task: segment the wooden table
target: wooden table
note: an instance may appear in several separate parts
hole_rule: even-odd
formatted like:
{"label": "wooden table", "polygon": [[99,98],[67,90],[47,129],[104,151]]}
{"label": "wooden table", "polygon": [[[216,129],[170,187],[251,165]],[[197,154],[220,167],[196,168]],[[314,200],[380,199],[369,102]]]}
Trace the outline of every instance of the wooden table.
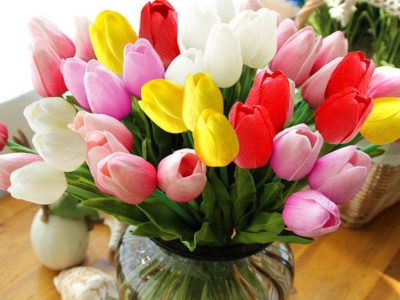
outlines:
{"label": "wooden table", "polygon": [[[395,300],[400,300],[400,204],[385,212],[373,222],[361,230],[340,229],[337,233],[322,238],[310,246],[293,246],[296,258],[296,271],[295,290],[291,299],[298,300]],[[19,201],[7,197],[0,200],[0,300],[22,300],[29,299],[52,300],[60,299],[53,285],[52,279],[57,273],[41,266],[34,255],[30,245],[29,236],[30,225],[37,208],[33,205],[23,201]],[[106,247],[109,233],[107,228],[103,226],[97,226],[91,234],[88,254],[85,264],[105,270],[112,271],[111,258]]]}

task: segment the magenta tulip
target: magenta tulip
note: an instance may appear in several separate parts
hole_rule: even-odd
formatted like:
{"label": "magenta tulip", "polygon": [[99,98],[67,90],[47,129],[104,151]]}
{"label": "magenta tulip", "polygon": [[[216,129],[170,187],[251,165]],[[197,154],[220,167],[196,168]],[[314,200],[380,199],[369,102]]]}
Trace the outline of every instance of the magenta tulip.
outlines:
{"label": "magenta tulip", "polygon": [[2,151],[5,147],[7,143],[9,135],[8,131],[8,127],[7,126],[4,122],[0,121],[0,151]]}
{"label": "magenta tulip", "polygon": [[76,56],[86,62],[96,58],[92,44],[90,39],[89,28],[92,24],[87,18],[83,17],[76,17],[75,20],[75,37],[74,39],[76,47]]}
{"label": "magenta tulip", "polygon": [[207,181],[206,170],[205,164],[199,160],[194,150],[190,149],[181,149],[166,157],[159,163],[157,173],[158,185],[161,190],[165,192],[170,199],[177,202],[188,202],[197,198],[202,192]]}
{"label": "magenta tulip", "polygon": [[373,98],[390,97],[400,97],[400,69],[386,66],[376,68],[374,72],[370,83],[368,92],[369,96]]}
{"label": "magenta tulip", "polygon": [[287,128],[275,136],[274,140],[273,149],[270,161],[270,165],[278,177],[291,181],[297,181],[307,176],[312,169],[317,159],[323,144],[323,139],[319,132],[312,132],[306,124],[300,124],[293,127]]}
{"label": "magenta tulip", "polygon": [[292,19],[287,18],[282,21],[279,25],[277,31],[277,37],[278,35],[277,44],[277,50],[278,50],[284,45],[287,40],[297,32],[297,27],[295,23]]}
{"label": "magenta tulip", "polygon": [[308,178],[308,183],[313,189],[317,190],[325,195],[338,205],[344,203],[352,198],[357,193],[364,183],[366,179],[371,166],[371,160],[369,156],[363,152],[357,150],[356,146],[349,146],[330,153],[319,159],[316,163]]}
{"label": "magenta tulip", "polygon": [[340,213],[338,208],[335,203],[334,203],[318,191],[310,190],[302,190],[304,191],[297,192],[288,197],[287,201],[286,201],[282,215],[284,222],[288,228],[288,229],[301,236],[314,238],[336,231],[340,225]]}

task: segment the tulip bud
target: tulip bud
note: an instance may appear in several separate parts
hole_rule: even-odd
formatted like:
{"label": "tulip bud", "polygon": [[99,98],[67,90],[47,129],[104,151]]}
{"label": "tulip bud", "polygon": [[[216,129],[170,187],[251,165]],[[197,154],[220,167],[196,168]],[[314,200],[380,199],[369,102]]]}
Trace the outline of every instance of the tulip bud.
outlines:
{"label": "tulip bud", "polygon": [[31,163],[24,166],[11,173],[10,180],[11,184],[8,190],[12,197],[23,200],[42,205],[48,205],[57,202],[65,192],[67,187],[67,182],[64,173],[52,168],[42,161],[38,161]]}
{"label": "tulip bud", "polygon": [[76,56],[86,62],[96,58],[90,38],[89,29],[92,23],[87,18],[83,17],[76,17],[75,20],[75,39],[74,39],[76,47]]}
{"label": "tulip bud", "polygon": [[336,31],[323,39],[321,48],[317,56],[313,66],[311,70],[311,74],[313,74],[322,68],[322,67],[336,58],[346,56],[348,51],[348,42],[344,35],[342,31]]}
{"label": "tulip bud", "polygon": [[185,85],[184,84],[188,75],[197,73],[203,71],[203,51],[191,48],[184,51],[177,57],[172,61],[167,70],[165,74],[165,78],[181,85]]}
{"label": "tulip bud", "polygon": [[245,0],[241,3],[240,10],[241,11],[249,10],[256,11],[262,8],[263,7],[259,0]]}
{"label": "tulip bud", "polygon": [[219,113],[223,114],[223,98],[219,89],[212,79],[211,76],[205,73],[197,73],[188,76],[184,88],[183,115],[183,119],[186,126],[190,131],[193,131],[199,117],[204,109],[211,109]]}
{"label": "tulip bud", "polygon": [[139,39],[133,44],[128,44],[125,48],[124,64],[123,68],[124,70],[123,77],[126,87],[131,94],[138,98],[141,98],[141,89],[144,84],[154,79],[164,79],[164,69],[162,61],[148,40],[144,39]]}
{"label": "tulip bud", "polygon": [[342,91],[332,95],[319,106],[315,113],[315,127],[321,134],[326,142],[333,144],[344,144],[349,142],[354,138],[372,110],[373,106],[372,98],[366,98],[359,93],[355,88],[347,88]]}
{"label": "tulip bud", "polygon": [[0,151],[2,151],[7,143],[9,135],[7,126],[4,122],[0,121]]}
{"label": "tulip bud", "polygon": [[264,7],[277,12],[283,18],[293,18],[297,15],[298,8],[293,5],[291,1],[283,0],[261,0],[261,2],[263,6]]}
{"label": "tulip bud", "polygon": [[11,173],[18,169],[19,169],[31,163],[42,160],[40,156],[31,154],[23,153],[12,153],[8,154],[0,155],[0,189],[5,191],[11,186],[10,177]]}
{"label": "tulip bud", "polygon": [[318,160],[308,178],[308,182],[311,188],[318,191],[326,196],[338,205],[342,204],[348,201],[357,193],[364,183],[366,179],[371,166],[371,158],[365,153],[357,150],[356,146],[349,146],[327,154]]}
{"label": "tulip bud", "polygon": [[336,231],[340,225],[340,213],[338,207],[329,199],[319,192],[312,190],[304,190],[290,195],[285,204],[282,216],[285,223],[288,229],[301,236],[310,237],[317,237]]}
{"label": "tulip bud", "polygon": [[204,68],[207,73],[211,74],[213,79],[219,87],[224,88],[233,86],[240,78],[243,64],[242,59],[240,42],[234,31],[226,24],[215,24],[212,29],[208,37],[206,44],[204,56]]}
{"label": "tulip bud", "polygon": [[287,18],[280,22],[278,27],[277,30],[277,49],[279,50],[286,42],[290,37],[294,35],[297,31],[298,30],[295,22],[291,19]]}
{"label": "tulip bud", "polygon": [[370,97],[374,99],[384,97],[400,97],[400,69],[386,66],[376,68],[373,74],[369,87],[368,93]]}
{"label": "tulip bud", "polygon": [[106,10],[100,13],[97,17],[94,23],[90,27],[90,39],[97,59],[105,66],[112,71],[118,74],[122,73],[124,50],[126,44],[135,42],[137,38],[136,34],[127,20],[120,14],[116,12]]}
{"label": "tulip bud", "polygon": [[230,111],[229,120],[235,131],[239,142],[239,152],[234,162],[241,168],[249,169],[254,168],[258,168],[266,165],[270,157],[272,151],[273,141],[275,134],[275,130],[267,111],[264,107],[256,105],[252,106],[247,105],[237,102]]}
{"label": "tulip bud", "polygon": [[235,17],[236,11],[235,4],[233,0],[214,0],[216,10],[220,19],[223,23],[228,23]]}
{"label": "tulip bud", "polygon": [[317,159],[323,144],[323,137],[317,132],[312,132],[306,124],[300,124],[286,129],[275,136],[274,141],[272,155],[270,161],[270,165],[278,177],[291,181],[297,181],[307,176],[313,167]]}
{"label": "tulip bud", "polygon": [[141,157],[125,153],[118,152],[104,158],[98,165],[97,178],[99,184],[107,193],[115,196],[127,203],[136,205],[141,203],[153,193],[157,186],[157,177],[155,168]]}
{"label": "tulip bud", "polygon": [[202,192],[207,182],[206,167],[199,159],[196,155],[195,151],[191,149],[181,149],[166,157],[159,163],[157,173],[158,185],[162,191],[166,193],[167,197],[176,202],[189,202],[196,199]]}
{"label": "tulip bud", "polygon": [[205,109],[200,116],[195,127],[193,134],[196,154],[207,166],[218,167],[226,166],[235,159],[239,151],[239,144],[238,139],[234,130],[224,115],[209,109]]}
{"label": "tulip bud", "polygon": [[56,129],[66,129],[68,124],[72,122],[76,116],[76,112],[73,106],[71,105],[65,100],[61,98],[44,98],[29,105],[25,108],[23,113],[29,125],[34,132],[43,132],[50,131]]}
{"label": "tulip bud", "polygon": [[91,60],[88,64],[84,78],[84,84],[89,104],[92,112],[101,114],[105,114],[115,118],[121,120],[128,116],[131,112],[132,106],[132,102],[129,94],[122,80],[116,75],[108,70],[95,60]]}
{"label": "tulip bud", "polygon": [[322,43],[321,37],[316,38],[313,29],[310,27],[306,27],[297,32],[286,41],[279,50],[270,65],[271,71],[280,71],[295,82],[297,87],[301,85],[309,76],[312,67]]}
{"label": "tulip bud", "polygon": [[275,55],[277,46],[277,26],[276,13],[266,9],[262,9],[256,12],[252,11],[243,11],[230,22],[230,26],[238,36],[240,41],[242,56],[243,60],[243,64],[256,69],[261,69],[265,68]]}

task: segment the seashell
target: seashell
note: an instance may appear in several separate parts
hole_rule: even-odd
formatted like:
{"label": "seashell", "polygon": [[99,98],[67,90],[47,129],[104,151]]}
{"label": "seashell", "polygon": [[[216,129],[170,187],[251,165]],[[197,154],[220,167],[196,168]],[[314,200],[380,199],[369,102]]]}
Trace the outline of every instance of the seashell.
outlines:
{"label": "seashell", "polygon": [[108,245],[108,247],[111,251],[115,251],[116,250],[121,239],[127,227],[127,225],[118,221],[115,217],[102,213],[100,213],[100,217],[104,220],[104,224],[110,228],[111,233]]}
{"label": "seashell", "polygon": [[90,267],[76,267],[71,269],[63,271],[53,279],[54,284],[57,290],[61,295],[62,300],[118,300],[119,298],[115,279],[109,275],[97,269]]}

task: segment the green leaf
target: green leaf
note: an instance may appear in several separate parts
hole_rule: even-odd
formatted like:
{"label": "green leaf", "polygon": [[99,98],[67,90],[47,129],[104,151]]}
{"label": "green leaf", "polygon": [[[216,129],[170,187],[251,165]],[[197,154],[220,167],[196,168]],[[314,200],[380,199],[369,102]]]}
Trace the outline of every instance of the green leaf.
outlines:
{"label": "green leaf", "polygon": [[272,183],[264,184],[262,192],[258,200],[258,207],[257,212],[266,211],[271,208],[276,206],[277,203],[281,203],[283,200],[282,201],[283,196],[282,192],[285,187],[282,183],[278,182],[274,182]]}
{"label": "green leaf", "polygon": [[284,224],[281,213],[272,212],[274,213],[267,213],[263,212],[258,215],[251,223],[249,227],[244,231],[249,232],[251,232],[256,233],[265,231],[270,233],[277,234],[281,233],[284,228]]}
{"label": "green leaf", "polygon": [[258,243],[263,244],[272,242],[276,241],[277,235],[269,232],[260,232],[256,233],[252,232],[240,231],[235,237],[233,240],[234,243],[240,243],[247,244]]}
{"label": "green leaf", "polygon": [[209,182],[207,182],[204,189],[202,193],[202,197],[203,201],[202,200],[200,207],[200,211],[204,214],[205,218],[204,216],[205,221],[212,223],[215,215],[216,203],[214,192],[212,187]]}
{"label": "green leaf", "polygon": [[172,152],[172,141],[171,134],[170,134],[159,127],[154,123],[152,121],[151,126],[152,126],[153,140],[157,146],[159,150],[159,154],[160,158],[162,158]]}
{"label": "green leaf", "polygon": [[51,209],[50,213],[59,217],[69,219],[82,219],[86,217],[96,220],[100,219],[98,213],[96,210],[86,207],[81,206],[78,199],[70,195],[66,194],[62,198],[57,204],[57,206]]}
{"label": "green leaf", "polygon": [[178,239],[178,237],[165,232],[159,229],[154,223],[150,222],[145,222],[147,223],[138,224],[134,230],[130,231],[131,234],[152,238],[160,238],[164,240],[173,240]]}
{"label": "green leaf", "polygon": [[232,192],[231,192],[233,203],[233,218],[236,225],[238,225],[243,222],[242,218],[246,213],[250,206],[255,204],[256,198],[256,188],[252,177],[249,171],[237,167],[235,173],[235,182],[232,187]]}
{"label": "green leaf", "polygon": [[202,225],[201,229],[195,233],[194,238],[194,242],[191,244],[189,249],[192,251],[195,249],[198,244],[203,245],[207,245],[220,246],[224,245],[224,241],[222,236],[218,235],[218,230],[215,230],[211,224],[205,221]]}
{"label": "green leaf", "polygon": [[144,159],[148,161],[154,165],[158,165],[158,161],[157,157],[154,152],[151,140],[149,138],[145,138],[142,143],[142,154]]}
{"label": "green leaf", "polygon": [[276,240],[277,242],[290,243],[309,244],[313,242],[315,240],[314,239],[306,237],[299,236],[292,232],[287,230],[284,230],[284,231],[277,236],[276,235]]}

